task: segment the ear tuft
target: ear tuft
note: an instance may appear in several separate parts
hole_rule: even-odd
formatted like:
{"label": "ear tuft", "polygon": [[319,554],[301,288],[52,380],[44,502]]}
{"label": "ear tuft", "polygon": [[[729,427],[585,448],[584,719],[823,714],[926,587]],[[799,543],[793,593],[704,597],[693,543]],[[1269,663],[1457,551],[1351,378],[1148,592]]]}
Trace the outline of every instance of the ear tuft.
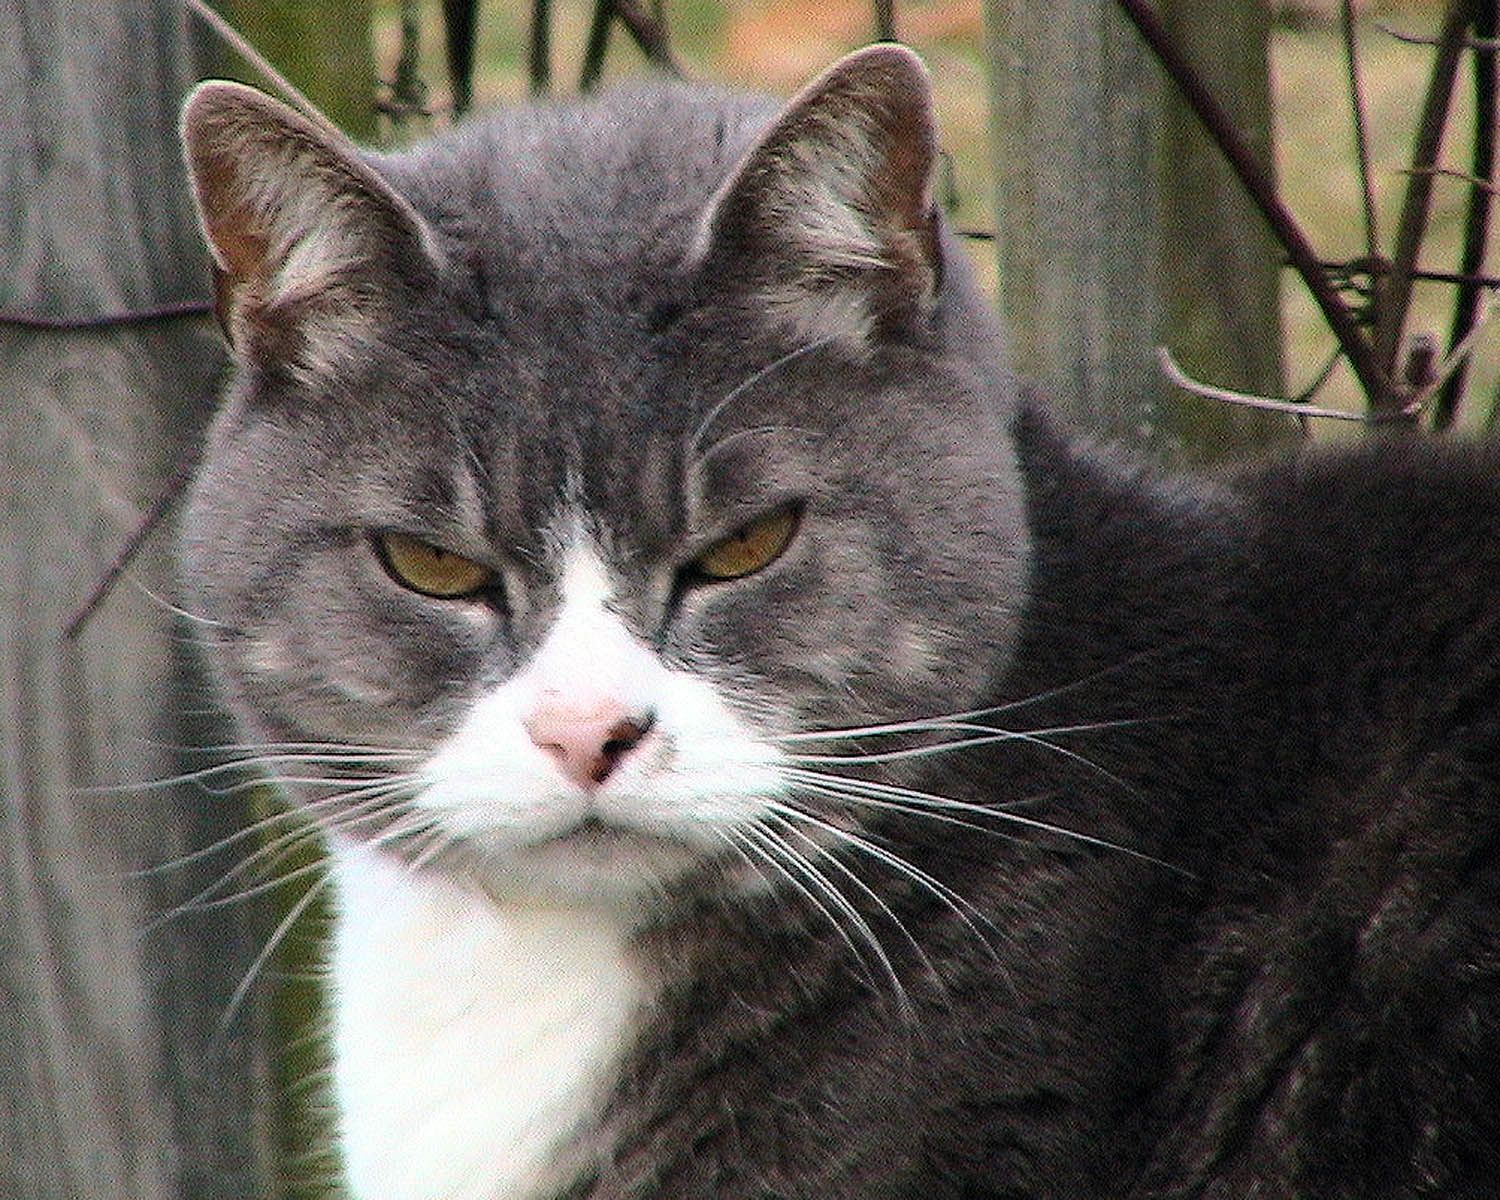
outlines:
{"label": "ear tuft", "polygon": [[418,283],[436,268],[432,238],[420,216],[376,174],[344,136],[301,115],[249,86],[212,80],[196,87],[185,102],[181,124],[182,139],[198,212],[215,263],[219,318],[236,353],[251,360],[272,361],[307,374],[331,370],[357,344],[371,336],[379,317],[402,287]]}
{"label": "ear tuft", "polygon": [[841,337],[860,343],[881,328],[910,317],[930,304],[941,277],[938,218],[932,195],[937,146],[928,76],[919,58],[905,47],[882,43],[846,56],[794,97],[721,188],[704,215],[694,253],[697,260],[732,263],[732,278],[748,279],[769,313],[811,338]]}

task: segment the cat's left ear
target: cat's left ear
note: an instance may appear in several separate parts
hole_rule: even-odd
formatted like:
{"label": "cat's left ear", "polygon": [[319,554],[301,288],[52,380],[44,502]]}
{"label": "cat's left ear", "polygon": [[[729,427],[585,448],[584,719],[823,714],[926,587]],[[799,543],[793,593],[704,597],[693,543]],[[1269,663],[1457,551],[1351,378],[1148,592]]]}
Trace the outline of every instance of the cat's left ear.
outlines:
{"label": "cat's left ear", "polygon": [[933,188],[938,145],[927,73],[919,58],[905,47],[884,43],[847,55],[795,96],[745,157],[713,199],[702,220],[693,256],[706,267],[722,266],[728,278],[747,283],[767,312],[809,338],[834,337],[859,342],[928,308],[941,281],[942,261]]}
{"label": "cat's left ear", "polygon": [[342,132],[292,110],[249,86],[213,80],[197,86],[184,104],[181,129],[187,165],[203,230],[216,266],[217,314],[236,354],[247,362],[289,369],[304,380],[335,369],[378,336],[383,322],[405,298],[432,285],[441,259],[430,230],[415,209],[380,176]]}

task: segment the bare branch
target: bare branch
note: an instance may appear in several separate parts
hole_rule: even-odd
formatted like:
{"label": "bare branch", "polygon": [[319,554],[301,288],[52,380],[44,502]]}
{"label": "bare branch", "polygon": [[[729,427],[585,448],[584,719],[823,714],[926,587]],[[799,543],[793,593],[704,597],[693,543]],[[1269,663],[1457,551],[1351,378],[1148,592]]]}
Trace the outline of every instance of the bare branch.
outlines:
{"label": "bare branch", "polygon": [[204,22],[243,59],[264,77],[283,98],[326,130],[342,135],[334,123],[278,70],[222,16],[202,0],[183,0],[187,9]]}
{"label": "bare branch", "polygon": [[1198,396],[1253,409],[1283,413],[1303,418],[1314,417],[1368,423],[1371,418],[1364,414],[1314,406],[1298,401],[1261,396],[1225,389],[1197,381],[1188,376],[1177,363],[1166,346],[1157,346],[1158,357],[1163,371],[1171,382],[1183,390]]}
{"label": "bare branch", "polygon": [[1431,172],[1436,163],[1448,117],[1457,70],[1473,12],[1474,0],[1450,0],[1442,20],[1436,55],[1420,121],[1391,264],[1391,272],[1380,301],[1374,344],[1377,361],[1385,372],[1393,372],[1406,323],[1412,293],[1413,275],[1429,215],[1433,178]]}
{"label": "bare branch", "polygon": [[1358,378],[1372,408],[1397,407],[1396,386],[1375,356],[1371,345],[1359,327],[1354,315],[1328,278],[1304,232],[1279,197],[1267,173],[1228,115],[1168,36],[1158,16],[1144,0],[1117,0],[1226,158],[1312,294]]}
{"label": "bare branch", "polygon": [[[1477,52],[1472,59],[1473,95],[1475,117],[1472,137],[1470,189],[1465,219],[1464,242],[1460,260],[1460,275],[1472,275],[1482,267],[1487,253],[1495,186],[1489,179],[1495,167],[1496,141],[1496,95],[1497,85],[1495,52]],[[1467,337],[1477,321],[1481,285],[1465,279],[1457,291],[1449,334],[1449,347],[1455,347]],[[1459,365],[1442,387],[1433,406],[1433,429],[1443,431],[1452,426],[1463,395],[1468,372],[1467,360]],[[1477,5],[1474,31],[1493,40],[1497,19],[1496,4],[1492,1]]]}
{"label": "bare branch", "polygon": [[675,77],[682,77],[685,73],[670,48],[667,27],[653,15],[641,9],[635,0],[612,0],[614,12],[650,62],[658,68]]}
{"label": "bare branch", "polygon": [[[1410,34],[1376,21],[1377,28],[1383,33],[1402,43],[1432,47],[1440,44],[1440,36]],[[1467,37],[1462,40],[1462,48],[1484,52],[1494,52],[1500,49],[1500,38],[1488,37]]]}
{"label": "bare branch", "polygon": [[588,92],[596,87],[602,75],[615,10],[611,0],[596,0],[591,19],[578,85],[580,91]]}
{"label": "bare branch", "polygon": [[532,94],[538,96],[548,94],[551,84],[551,0],[533,0],[532,17],[528,62],[530,89]]}
{"label": "bare branch", "polygon": [[[1500,189],[1500,185],[1493,180],[1479,175],[1450,168],[1434,166],[1426,169],[1423,173],[1433,178],[1448,178],[1467,183],[1473,187],[1485,190],[1493,194]],[[1409,176],[1419,173],[1414,168],[1403,168],[1398,173]]]}
{"label": "bare branch", "polygon": [[1365,218],[1367,253],[1373,257],[1379,253],[1380,244],[1372,179],[1366,118],[1357,53],[1353,0],[1341,0],[1341,23],[1350,98]]}
{"label": "bare branch", "polygon": [[1432,373],[1430,381],[1412,396],[1408,407],[1419,412],[1460,368],[1466,363],[1478,344],[1480,336],[1493,313],[1495,302],[1495,293],[1489,290],[1478,304],[1474,323],[1466,335],[1445,357]]}

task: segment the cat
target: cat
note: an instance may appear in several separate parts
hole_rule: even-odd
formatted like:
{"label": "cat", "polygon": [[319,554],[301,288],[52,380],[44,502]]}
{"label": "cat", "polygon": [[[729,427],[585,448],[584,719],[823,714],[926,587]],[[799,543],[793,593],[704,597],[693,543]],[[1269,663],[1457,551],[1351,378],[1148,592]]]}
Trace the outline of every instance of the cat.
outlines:
{"label": "cat", "polygon": [[337,914],[331,949],[333,1092],[350,1189],[357,1200],[934,1200],[991,1197],[1379,1197],[1500,1195],[1500,538],[1500,456],[1388,438],[1209,480],[1170,477],[1061,432],[1007,368],[1000,331],[932,199],[937,140],[925,68],[909,50],[882,44],[843,58],[788,103],[666,82],[488,115],[399,154],[373,154],[244,86],[201,84],[184,108],[185,149],[236,369],[192,489],[180,539],[184,588],[226,703],[293,799],[327,831]]}

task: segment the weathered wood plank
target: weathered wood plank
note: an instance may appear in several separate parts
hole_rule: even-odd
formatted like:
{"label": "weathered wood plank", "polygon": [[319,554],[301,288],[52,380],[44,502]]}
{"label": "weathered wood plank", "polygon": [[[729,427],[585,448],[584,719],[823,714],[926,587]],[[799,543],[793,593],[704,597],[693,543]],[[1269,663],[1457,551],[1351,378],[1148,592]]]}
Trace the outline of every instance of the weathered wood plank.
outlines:
{"label": "weathered wood plank", "polygon": [[[184,439],[201,422],[222,365],[218,340],[203,318],[73,332],[41,332],[0,325],[0,980],[0,1196],[22,1200],[105,1197],[138,1200],[244,1200],[269,1193],[265,1056],[254,1011],[225,1038],[216,1037],[224,1003],[254,951],[245,907],[192,914],[145,933],[151,915],[203,885],[212,865],[156,876],[141,873],[222,837],[241,815],[191,789],[99,791],[164,779],[182,770],[183,712],[204,706],[201,686],[185,670],[173,615],[143,592],[171,595],[162,538],[74,644],[60,640],[62,625],[158,488]],[[84,317],[205,296],[206,273],[175,145],[176,105],[194,75],[192,40],[174,1],[29,0],[0,10],[0,308],[53,317]]]}
{"label": "weathered wood plank", "polygon": [[[1104,0],[1062,0],[1042,6],[1022,0],[986,0],[996,175],[1002,301],[1022,372],[1040,381],[1076,423],[1170,458],[1204,458],[1295,434],[1292,421],[1171,395],[1157,364],[1156,345],[1166,343],[1189,370],[1221,386],[1279,394],[1282,386],[1277,255],[1260,219],[1115,5]],[[1263,5],[1209,5],[1173,0],[1160,6],[1175,35],[1257,146],[1270,156],[1270,116],[1266,61],[1267,14]]]}

